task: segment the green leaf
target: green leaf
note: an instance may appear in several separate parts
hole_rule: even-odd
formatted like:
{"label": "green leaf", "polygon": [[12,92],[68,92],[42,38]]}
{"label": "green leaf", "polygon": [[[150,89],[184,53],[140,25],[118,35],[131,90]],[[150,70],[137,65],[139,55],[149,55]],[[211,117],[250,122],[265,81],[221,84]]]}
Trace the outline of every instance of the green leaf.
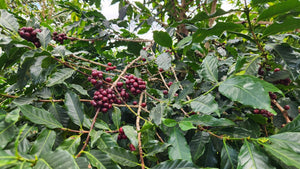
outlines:
{"label": "green leaf", "polygon": [[6,4],[5,0],[0,0],[0,9],[6,9],[7,8],[7,4]]}
{"label": "green leaf", "polygon": [[70,154],[75,155],[75,154],[77,151],[79,144],[80,146],[81,136],[79,135],[74,135],[72,136],[71,136],[63,141],[59,146],[57,149],[65,150],[69,152]]}
{"label": "green leaf", "polygon": [[0,167],[9,166],[6,168],[9,168],[11,164],[13,164],[17,162],[18,161],[16,156],[9,154],[6,152],[2,150],[0,150]]}
{"label": "green leaf", "polygon": [[189,147],[188,148],[187,142],[184,136],[179,130],[179,129],[175,127],[171,129],[170,138],[168,142],[168,143],[172,145],[169,149],[168,154],[170,159],[172,160],[181,159],[183,160],[192,161],[191,154]]}
{"label": "green leaf", "polygon": [[210,137],[209,133],[205,132],[197,132],[192,138],[191,142],[189,144],[193,161],[195,161],[197,160],[204,154],[205,150],[205,145],[210,141]]}
{"label": "green leaf", "polygon": [[150,150],[147,154],[147,156],[156,156],[156,154],[163,152],[170,146],[172,145],[165,143],[159,143],[155,145],[154,148]]}
{"label": "green leaf", "polygon": [[300,115],[299,115],[289,123],[288,122],[286,126],[281,129],[280,129],[278,133],[291,132],[300,132]]}
{"label": "green leaf", "polygon": [[43,109],[40,109],[30,105],[18,105],[18,106],[23,114],[25,116],[32,122],[36,124],[43,124],[47,127],[51,129],[58,128],[63,128],[63,126],[55,119],[51,113]]}
{"label": "green leaf", "polygon": [[272,2],[276,0],[252,0],[251,3],[251,4],[255,6],[259,4],[264,4],[268,2]]}
{"label": "green leaf", "polygon": [[9,123],[11,124],[4,122],[6,121],[1,121],[0,124],[0,148],[2,149],[14,138],[16,133],[15,134],[16,126],[15,128],[15,123]]}
{"label": "green leaf", "polygon": [[160,163],[151,169],[198,169],[198,167],[194,164],[192,162],[180,159],[175,159],[177,160],[171,160],[165,161]]}
{"label": "green leaf", "polygon": [[294,30],[298,28],[299,28],[300,20],[300,18],[294,17],[287,17],[283,22],[279,23],[276,22],[271,25],[267,27],[263,33],[264,36],[272,35],[281,32],[285,32]]}
{"label": "green leaf", "polygon": [[113,161],[123,166],[135,167],[135,166],[139,165],[138,161],[135,155],[129,151],[124,149],[120,147],[112,147],[104,150]]}
{"label": "green leaf", "polygon": [[159,31],[153,31],[153,38],[156,43],[162,46],[167,47],[172,47],[172,38],[170,36],[167,32]]}
{"label": "green leaf", "polygon": [[211,55],[211,54],[206,56],[201,65],[201,72],[198,73],[198,74],[203,76],[206,80],[208,80],[212,82],[218,83],[218,61],[217,56]]}
{"label": "green leaf", "polygon": [[161,68],[165,70],[168,70],[171,66],[171,57],[169,53],[163,53],[159,55],[156,59],[156,64],[157,64],[159,68]]}
{"label": "green leaf", "polygon": [[157,125],[161,124],[161,121],[166,108],[166,105],[162,103],[160,103],[156,105],[157,106],[153,108],[150,113],[150,117],[154,122]]}
{"label": "green leaf", "polygon": [[180,126],[181,130],[186,131],[192,129],[196,129],[196,128],[193,124],[192,122],[186,121],[183,121],[179,122],[179,128]]}
{"label": "green leaf", "polygon": [[40,133],[38,137],[35,141],[31,149],[30,154],[35,155],[38,157],[42,156],[50,152],[51,151],[54,144],[56,138],[56,134],[53,130],[49,130],[45,129]]}
{"label": "green leaf", "polygon": [[69,116],[73,122],[81,127],[82,127],[83,122],[84,118],[84,114],[81,105],[81,103],[78,97],[75,93],[71,92],[67,92],[65,96],[65,105],[67,106],[68,112],[67,112]]}
{"label": "green leaf", "polygon": [[284,67],[291,73],[292,79],[297,80],[295,79],[300,78],[299,72],[300,74],[299,57],[300,53],[296,50],[287,44],[277,44],[271,43],[273,44],[269,44],[265,47],[268,49],[277,57],[275,58],[277,62],[283,63]]}
{"label": "green leaf", "polygon": [[103,149],[104,149],[112,147],[116,147],[118,146],[117,143],[110,134],[100,131],[96,131],[98,132],[92,132],[91,135],[92,145],[93,147],[94,143],[96,144],[98,148],[102,150]]}
{"label": "green leaf", "polygon": [[126,136],[127,136],[131,143],[136,147],[138,146],[137,133],[137,131],[132,127],[134,126],[126,126],[128,125],[122,127]]}
{"label": "green leaf", "polygon": [[243,26],[241,25],[228,22],[218,22],[214,27],[210,28],[199,28],[193,35],[193,42],[202,42],[206,37],[214,35],[219,36],[225,31],[238,31],[243,29]]}
{"label": "green leaf", "polygon": [[40,158],[38,159],[36,164],[34,167],[34,169],[67,169],[65,168],[79,169],[79,168],[75,160],[72,156],[71,154],[64,150],[58,150],[54,152],[48,152],[48,154],[43,155],[42,158]]}
{"label": "green leaf", "polygon": [[[258,19],[258,21],[270,18],[274,16],[288,12],[293,10],[299,11],[300,3],[298,0],[289,0],[285,1],[281,1],[281,2],[269,7],[263,11],[262,12],[259,16]],[[287,26],[289,25],[284,25]]]}
{"label": "green leaf", "polygon": [[47,86],[49,87],[54,86],[54,85],[63,83],[64,81],[70,77],[71,77],[75,70],[68,68],[63,68],[65,69],[60,69],[59,71],[54,73],[53,75],[49,80]]}
{"label": "green leaf", "polygon": [[[260,55],[255,55],[257,56],[249,56],[251,57],[247,56],[247,57],[242,59],[242,62],[247,60],[248,62],[244,64],[243,62],[242,64],[244,65],[239,65],[242,66],[243,66],[242,71],[236,74],[239,75],[245,75],[243,74],[250,75],[256,75],[257,73],[258,67],[259,69]],[[241,70],[239,69],[235,70],[237,71]],[[238,65],[237,63],[236,67],[236,69]]]}
{"label": "green leaf", "polygon": [[173,119],[164,119],[163,122],[164,125],[168,127],[173,127],[177,125],[177,121]]}
{"label": "green leaf", "polygon": [[216,99],[210,94],[206,95],[201,95],[201,96],[196,98],[190,103],[191,105],[192,110],[195,112],[200,112],[206,114],[211,114],[212,112],[216,112],[216,114],[220,115],[218,108],[218,105],[214,99]]}
{"label": "green leaf", "polygon": [[37,35],[37,37],[40,41],[42,47],[46,49],[47,47],[47,46],[51,40],[51,34],[50,30],[46,28],[42,28],[42,32],[38,32]]}
{"label": "green leaf", "polygon": [[82,86],[75,84],[70,84],[70,87],[74,89],[80,93],[81,94],[87,96],[89,96],[87,92],[87,90],[85,90]]}
{"label": "green leaf", "polygon": [[242,75],[240,76],[235,76],[231,78],[224,81],[219,87],[219,92],[233,101],[237,101],[245,105],[252,106],[253,108],[264,109],[274,114],[276,114],[276,113],[271,107],[270,103],[271,103],[268,91],[265,90],[261,83],[257,83],[252,77]]}
{"label": "green leaf", "polygon": [[256,169],[267,168],[269,169],[274,168],[276,167],[271,166],[270,161],[267,155],[263,153],[263,151],[258,147],[256,147],[253,143],[249,143],[246,139],[245,141],[242,147],[241,146],[240,152],[238,156],[238,164],[237,169],[247,169],[251,168]]}
{"label": "green leaf", "polygon": [[192,36],[188,36],[184,38],[177,43],[176,48],[181,49],[182,49],[187,46],[191,44],[192,42]]}
{"label": "green leaf", "polygon": [[211,126],[231,126],[235,125],[235,123],[228,119],[222,118],[214,118],[213,116],[207,115],[200,116],[198,115],[193,115],[188,118],[185,118],[181,121],[189,121],[196,125]]}
{"label": "green leaf", "polygon": [[114,124],[118,129],[121,123],[121,114],[122,116],[120,109],[118,107],[114,106],[113,109],[114,107],[112,114],[112,119]]}
{"label": "green leaf", "polygon": [[12,31],[17,32],[19,28],[19,25],[16,18],[15,19],[14,15],[11,14],[4,10],[1,10],[0,23],[0,25]]}
{"label": "green leaf", "polygon": [[238,151],[237,151],[233,148],[230,146],[226,144],[224,144],[221,152],[221,168],[225,169],[229,169],[236,168],[237,164],[238,156]]}
{"label": "green leaf", "polygon": [[84,151],[83,152],[88,158],[92,165],[98,169],[122,169],[110,159],[108,155],[99,150],[91,150],[90,152]]}
{"label": "green leaf", "polygon": [[[286,133],[282,133],[274,135],[269,137],[269,141],[264,143],[263,146],[266,151],[270,154],[271,154],[273,158],[281,164],[283,163],[287,166],[292,166],[296,168],[300,168],[300,160],[299,162],[300,156],[299,152],[300,146],[300,133],[296,132],[284,132]],[[283,167],[285,168],[284,164]]]}

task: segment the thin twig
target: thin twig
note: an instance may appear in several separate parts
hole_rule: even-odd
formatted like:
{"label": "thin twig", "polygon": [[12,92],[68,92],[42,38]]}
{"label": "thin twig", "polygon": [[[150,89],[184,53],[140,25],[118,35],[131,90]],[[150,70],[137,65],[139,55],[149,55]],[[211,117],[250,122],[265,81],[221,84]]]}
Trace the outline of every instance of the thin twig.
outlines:
{"label": "thin twig", "polygon": [[145,92],[141,93],[139,100],[139,104],[138,104],[139,106],[137,112],[136,125],[136,129],[138,133],[138,146],[140,158],[141,164],[141,168],[144,169],[145,169],[145,165],[143,157],[143,153],[141,139],[141,134],[143,133],[139,132],[140,130],[140,118],[141,106],[143,98],[144,93]]}
{"label": "thin twig", "polygon": [[283,115],[284,119],[285,117],[286,123],[290,123],[291,121],[289,117],[288,118],[288,114],[286,110],[274,99],[272,99],[272,103],[280,110]]}
{"label": "thin twig", "polygon": [[65,61],[63,61],[53,56],[52,58],[59,62],[60,63],[66,66],[67,67],[68,67],[86,76],[90,76],[84,72],[83,72],[72,66],[67,62]]}
{"label": "thin twig", "polygon": [[91,132],[93,128],[96,121],[98,115],[100,111],[100,109],[99,107],[96,111],[96,113],[94,117],[91,125],[90,128],[88,135],[85,141],[85,143],[80,151],[76,156],[76,158],[80,157],[81,153],[83,152],[87,145],[89,141],[90,135]]}

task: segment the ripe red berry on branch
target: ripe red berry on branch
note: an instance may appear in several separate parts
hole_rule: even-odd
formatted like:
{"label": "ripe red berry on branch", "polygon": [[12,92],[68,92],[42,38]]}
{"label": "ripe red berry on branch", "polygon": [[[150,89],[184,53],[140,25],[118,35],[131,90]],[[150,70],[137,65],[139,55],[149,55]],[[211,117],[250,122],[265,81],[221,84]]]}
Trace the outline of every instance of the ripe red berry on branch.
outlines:
{"label": "ripe red berry on branch", "polygon": [[43,32],[39,29],[35,29],[31,27],[22,27],[18,32],[21,37],[26,40],[33,43],[37,48],[41,47],[41,44],[38,38],[37,37],[37,33],[39,32]]}

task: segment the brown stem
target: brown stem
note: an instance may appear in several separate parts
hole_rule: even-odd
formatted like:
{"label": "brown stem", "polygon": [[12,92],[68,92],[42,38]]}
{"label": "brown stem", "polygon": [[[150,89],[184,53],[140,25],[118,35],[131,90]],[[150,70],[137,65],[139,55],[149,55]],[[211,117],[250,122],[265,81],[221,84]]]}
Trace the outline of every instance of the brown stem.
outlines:
{"label": "brown stem", "polygon": [[86,147],[89,141],[90,135],[91,132],[93,128],[96,121],[98,115],[100,111],[100,109],[99,107],[96,111],[96,113],[93,119],[92,123],[90,127],[90,130],[89,130],[87,138],[86,137],[85,143],[80,151],[76,156],[76,158],[80,157],[80,156],[82,152]]}
{"label": "brown stem", "polygon": [[141,132],[139,132],[140,130],[140,120],[141,104],[143,99],[144,91],[140,96],[139,101],[137,113],[136,124],[136,129],[138,133],[138,146],[140,158],[141,164],[141,168],[144,169],[145,169],[145,166],[143,157],[143,153],[141,139]]}
{"label": "brown stem", "polygon": [[[181,84],[180,84],[175,71],[173,67],[171,67],[171,69],[175,78],[176,82],[178,83],[181,90],[183,90],[183,88]],[[187,94],[186,98],[187,96],[187,100],[190,100],[190,98]]]}
{"label": "brown stem", "polygon": [[272,99],[272,103],[280,110],[283,115],[284,119],[285,117],[286,123],[290,123],[291,121],[289,117],[288,118],[288,114],[286,110],[274,99]]}
{"label": "brown stem", "polygon": [[60,128],[60,130],[72,132],[77,133],[89,133],[89,131],[81,130],[76,130],[65,128]]}
{"label": "brown stem", "polygon": [[51,57],[60,63],[64,65],[65,65],[65,66],[77,71],[82,74],[86,76],[90,76],[89,75],[81,71],[74,67],[69,64],[68,63],[68,62],[63,61],[55,57]]}

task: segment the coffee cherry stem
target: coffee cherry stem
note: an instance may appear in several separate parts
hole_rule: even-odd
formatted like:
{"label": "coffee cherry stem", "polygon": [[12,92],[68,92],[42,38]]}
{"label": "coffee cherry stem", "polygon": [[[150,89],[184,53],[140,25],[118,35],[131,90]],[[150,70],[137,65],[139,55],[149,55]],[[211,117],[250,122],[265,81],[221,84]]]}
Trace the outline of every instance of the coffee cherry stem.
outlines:
{"label": "coffee cherry stem", "polygon": [[272,100],[271,100],[274,105],[280,110],[283,115],[284,119],[285,117],[286,123],[290,123],[291,121],[289,117],[288,118],[288,114],[287,110],[286,110],[274,99]]}

